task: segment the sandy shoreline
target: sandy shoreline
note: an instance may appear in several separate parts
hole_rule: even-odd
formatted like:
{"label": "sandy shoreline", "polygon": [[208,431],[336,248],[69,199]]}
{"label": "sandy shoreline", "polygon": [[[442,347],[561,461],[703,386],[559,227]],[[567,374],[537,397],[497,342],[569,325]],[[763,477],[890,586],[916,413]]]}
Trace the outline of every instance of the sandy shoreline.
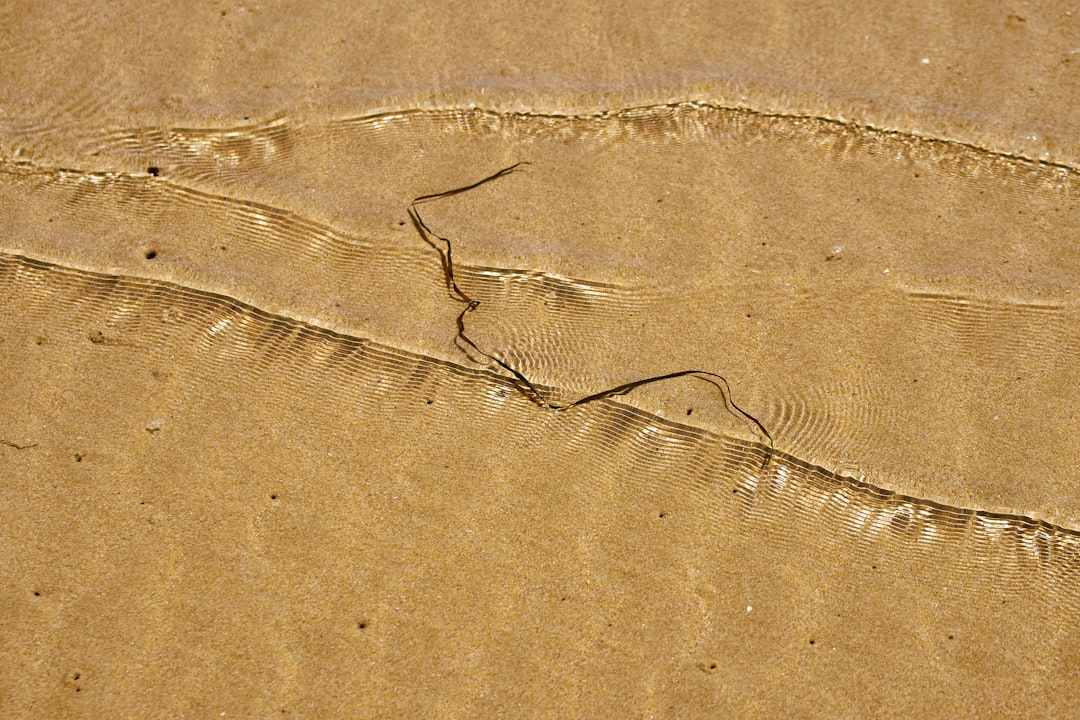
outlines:
{"label": "sandy shoreline", "polygon": [[[638,7],[615,17],[592,7],[550,16],[520,7],[466,11],[422,6],[401,17],[383,8],[195,6],[150,15],[77,5],[0,11],[9,81],[0,93],[0,543],[2,551],[0,708],[5,716],[808,716],[1066,716],[1076,712],[1080,536],[1075,366],[1080,357],[1073,48],[1076,24],[1050,5],[1014,13],[909,5],[886,16],[772,3],[754,10]],[[468,317],[468,336],[502,365],[455,345],[458,312],[440,257],[407,218],[411,199],[465,185],[522,160],[520,172],[424,207],[424,222],[454,243],[455,283],[480,305]],[[686,376],[558,412],[538,405],[507,367],[560,403],[638,379],[695,368],[724,376],[728,392]]]}

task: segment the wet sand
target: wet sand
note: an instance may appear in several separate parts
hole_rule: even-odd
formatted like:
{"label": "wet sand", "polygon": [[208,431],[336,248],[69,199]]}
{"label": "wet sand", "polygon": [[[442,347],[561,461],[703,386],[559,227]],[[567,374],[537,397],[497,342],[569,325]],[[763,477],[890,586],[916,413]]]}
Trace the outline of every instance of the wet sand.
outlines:
{"label": "wet sand", "polygon": [[[1077,711],[1080,496],[1075,472],[1080,331],[1075,77],[1078,24],[1051,3],[1012,13],[918,5],[848,11],[795,4],[729,5],[709,10],[640,4],[632,10],[414,7],[398,16],[378,7],[201,6],[152,14],[77,5],[0,10],[0,55],[12,78],[0,91],[0,510],[3,586],[0,595],[0,706],[5,716],[599,716],[996,717],[1069,716]],[[470,184],[519,161],[528,163],[507,176],[421,207],[424,223],[451,242],[453,266],[407,215],[412,199]],[[687,375],[559,410],[554,408],[629,382],[693,369],[724,377],[719,386]],[[462,320],[471,348],[457,336],[462,294],[479,302]]]}

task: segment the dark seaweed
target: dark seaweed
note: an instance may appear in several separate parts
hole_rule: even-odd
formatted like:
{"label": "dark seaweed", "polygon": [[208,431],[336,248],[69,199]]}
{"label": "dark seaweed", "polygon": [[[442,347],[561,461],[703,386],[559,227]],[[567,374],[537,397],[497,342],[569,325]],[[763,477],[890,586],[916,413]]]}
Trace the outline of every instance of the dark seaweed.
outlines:
{"label": "dark seaweed", "polygon": [[467,192],[519,170],[527,162],[518,162],[470,184],[442,192],[416,197],[409,206],[408,214],[421,239],[439,253],[447,288],[452,297],[466,306],[457,317],[457,345],[468,355],[471,350],[495,364],[512,375],[519,390],[536,404],[554,411],[561,411],[603,399],[624,395],[645,385],[681,377],[695,377],[711,384],[720,391],[726,409],[734,416],[751,422],[768,441],[769,449],[763,464],[767,465],[775,450],[773,437],[758,419],[741,408],[732,400],[729,382],[721,375],[706,370],[689,369],[632,381],[595,393],[587,395],[565,404],[553,403],[522,373],[501,359],[479,347],[467,334],[464,319],[480,305],[480,301],[470,297],[458,286],[454,272],[452,243],[449,239],[434,232],[423,219],[418,209],[419,205]]}

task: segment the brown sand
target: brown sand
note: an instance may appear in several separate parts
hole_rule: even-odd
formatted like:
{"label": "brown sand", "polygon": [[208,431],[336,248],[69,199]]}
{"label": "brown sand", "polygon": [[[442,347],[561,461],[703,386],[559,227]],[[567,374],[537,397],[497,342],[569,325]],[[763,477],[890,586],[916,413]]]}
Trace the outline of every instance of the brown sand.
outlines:
{"label": "brown sand", "polygon": [[[556,7],[350,4],[168,5],[7,4],[0,16],[0,516],[0,715],[7,717],[600,717],[1072,717],[1080,711],[1080,485],[1077,481],[1080,332],[1078,23],[1056,3],[974,9],[914,3],[860,6],[783,3]],[[630,381],[696,367],[725,376],[731,397],[696,378],[680,378],[558,412],[538,404],[504,367],[455,346],[456,303],[439,259],[405,214],[412,198],[465,185],[520,160],[521,171],[421,209],[426,223],[453,241],[457,285],[481,304],[466,319],[469,338],[560,403]],[[726,405],[730,400],[762,423],[770,438]]]}

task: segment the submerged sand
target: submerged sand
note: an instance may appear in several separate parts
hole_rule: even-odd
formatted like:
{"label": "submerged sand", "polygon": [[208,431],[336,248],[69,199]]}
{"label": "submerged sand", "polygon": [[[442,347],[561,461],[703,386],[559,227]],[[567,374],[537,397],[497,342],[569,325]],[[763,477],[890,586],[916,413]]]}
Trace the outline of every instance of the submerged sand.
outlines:
{"label": "submerged sand", "polygon": [[[1014,13],[916,3],[855,11],[779,3],[695,8],[641,4],[615,13],[584,6],[547,14],[524,7],[240,6],[25,6],[0,11],[0,57],[10,76],[0,93],[0,567],[0,706],[5,716],[311,716],[1062,717],[1077,713],[1080,493],[1077,481],[1080,336],[1075,21],[1051,2]],[[520,161],[517,172],[422,207],[424,223],[453,244],[453,272],[406,214],[413,198],[467,185]],[[552,408],[626,383],[694,368],[724,377],[726,389],[687,375],[561,410]],[[455,338],[461,305],[447,279],[480,304],[464,318],[471,349]]]}

